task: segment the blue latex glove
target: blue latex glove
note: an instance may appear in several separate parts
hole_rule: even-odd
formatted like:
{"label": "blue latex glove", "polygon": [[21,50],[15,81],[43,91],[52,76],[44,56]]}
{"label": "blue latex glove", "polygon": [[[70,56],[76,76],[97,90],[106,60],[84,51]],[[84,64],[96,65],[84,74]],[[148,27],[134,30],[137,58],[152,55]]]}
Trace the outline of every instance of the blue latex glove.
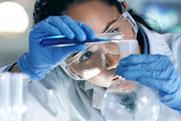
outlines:
{"label": "blue latex glove", "polygon": [[158,90],[161,101],[168,106],[176,110],[181,111],[181,79],[177,73],[176,74],[175,68],[171,61],[167,56],[159,55],[132,55],[128,57],[121,60],[119,65],[117,69],[117,74],[129,80],[133,80],[138,82],[142,84],[155,89]]}
{"label": "blue latex glove", "polygon": [[40,44],[40,39],[43,37],[57,35],[64,35],[68,38],[71,39],[75,39],[78,41],[86,41],[87,39],[91,40],[95,39],[96,36],[92,29],[88,26],[80,22],[78,22],[74,20],[67,16],[52,16],[40,22],[36,25],[35,25],[30,33],[29,38],[29,52],[26,53],[20,57],[17,63],[20,70],[20,71],[28,74],[32,80],[39,80],[43,78],[49,72],[60,64],[62,63],[60,62],[66,58],[66,57],[75,52],[84,50],[86,49],[86,45],[79,45],[68,47],[41,47]]}

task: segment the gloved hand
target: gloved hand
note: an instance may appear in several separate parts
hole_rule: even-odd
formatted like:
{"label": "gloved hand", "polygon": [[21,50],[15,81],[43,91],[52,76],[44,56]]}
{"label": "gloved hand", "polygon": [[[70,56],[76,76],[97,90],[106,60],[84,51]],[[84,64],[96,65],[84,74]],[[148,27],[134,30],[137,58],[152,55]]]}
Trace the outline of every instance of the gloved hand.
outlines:
{"label": "gloved hand", "polygon": [[74,20],[67,16],[52,16],[40,22],[36,25],[35,25],[30,33],[29,38],[29,52],[26,53],[20,57],[17,63],[20,70],[20,71],[28,74],[32,80],[39,80],[41,79],[48,73],[53,69],[58,66],[61,62],[63,60],[72,53],[86,49],[86,45],[79,45],[68,47],[41,47],[40,44],[40,39],[43,37],[57,35],[64,35],[69,39],[75,39],[78,41],[86,41],[87,39],[92,40],[95,38],[95,34],[92,29],[88,26],[80,22]]}
{"label": "gloved hand", "polygon": [[167,56],[161,55],[132,55],[121,60],[117,69],[117,74],[127,79],[128,80],[133,80],[138,82],[142,84],[155,89],[158,90],[161,101],[168,106],[178,111],[181,111],[181,79],[177,73],[174,66],[171,61]]}

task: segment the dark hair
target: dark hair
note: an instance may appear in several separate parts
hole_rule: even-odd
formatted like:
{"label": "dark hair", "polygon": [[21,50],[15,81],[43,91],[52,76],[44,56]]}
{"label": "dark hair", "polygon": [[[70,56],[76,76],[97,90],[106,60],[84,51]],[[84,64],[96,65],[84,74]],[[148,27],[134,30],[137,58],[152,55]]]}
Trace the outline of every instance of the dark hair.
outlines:
{"label": "dark hair", "polygon": [[[89,1],[87,0],[37,0],[35,4],[33,16],[34,22],[34,24],[36,24],[42,20],[50,16],[58,16],[63,14],[72,4],[77,3],[81,3]],[[150,24],[147,24],[143,18],[143,17],[140,16],[133,12],[133,10],[129,10],[129,12],[135,20],[137,22],[142,24],[146,27],[151,30],[153,30],[151,26],[148,25]],[[119,12],[121,13],[122,11],[122,7],[120,3],[120,2],[117,1],[119,0],[102,0],[102,2],[104,2],[108,4],[108,5],[112,5],[116,6]]]}

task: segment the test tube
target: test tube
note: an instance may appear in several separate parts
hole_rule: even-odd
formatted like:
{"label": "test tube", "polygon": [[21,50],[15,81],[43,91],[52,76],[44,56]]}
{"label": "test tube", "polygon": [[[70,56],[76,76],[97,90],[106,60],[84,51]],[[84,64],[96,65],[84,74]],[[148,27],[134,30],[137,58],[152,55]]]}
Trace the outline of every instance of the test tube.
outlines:
{"label": "test tube", "polygon": [[123,34],[119,32],[114,32],[116,33],[106,33],[96,34],[97,38],[93,39],[95,40],[78,41],[75,39],[71,39],[65,38],[67,37],[63,35],[55,36],[51,36],[42,38],[38,41],[40,41],[40,46],[45,47],[60,47],[73,46],[83,44],[104,43],[112,41],[113,37],[115,41],[116,39],[117,41],[117,36],[115,39],[115,36],[119,35],[119,41],[121,38],[122,40],[124,36]]}

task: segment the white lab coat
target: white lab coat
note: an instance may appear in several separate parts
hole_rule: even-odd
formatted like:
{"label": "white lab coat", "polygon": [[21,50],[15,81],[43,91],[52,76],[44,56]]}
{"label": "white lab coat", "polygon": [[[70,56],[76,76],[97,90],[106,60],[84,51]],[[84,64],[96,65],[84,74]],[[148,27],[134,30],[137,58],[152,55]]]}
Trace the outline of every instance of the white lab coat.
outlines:
{"label": "white lab coat", "polygon": [[[60,67],[58,67],[55,69],[46,76],[46,78],[40,81],[33,81],[30,85],[30,91],[27,105],[29,110],[27,117],[28,121],[104,121],[101,115],[99,108],[99,103],[95,102],[96,98],[100,100],[103,93],[102,89],[96,86],[91,85],[87,82],[75,81],[68,77]],[[177,71],[181,74],[181,56],[179,56],[179,52],[181,52],[181,34],[159,34],[155,32],[150,31],[143,27],[143,28],[147,35],[149,40],[150,52],[152,54],[161,54],[166,55],[171,58],[176,66]],[[169,108],[164,105],[162,105],[160,116],[160,121],[181,121],[181,115],[177,112]],[[6,67],[5,67],[0,69],[2,72]]]}

